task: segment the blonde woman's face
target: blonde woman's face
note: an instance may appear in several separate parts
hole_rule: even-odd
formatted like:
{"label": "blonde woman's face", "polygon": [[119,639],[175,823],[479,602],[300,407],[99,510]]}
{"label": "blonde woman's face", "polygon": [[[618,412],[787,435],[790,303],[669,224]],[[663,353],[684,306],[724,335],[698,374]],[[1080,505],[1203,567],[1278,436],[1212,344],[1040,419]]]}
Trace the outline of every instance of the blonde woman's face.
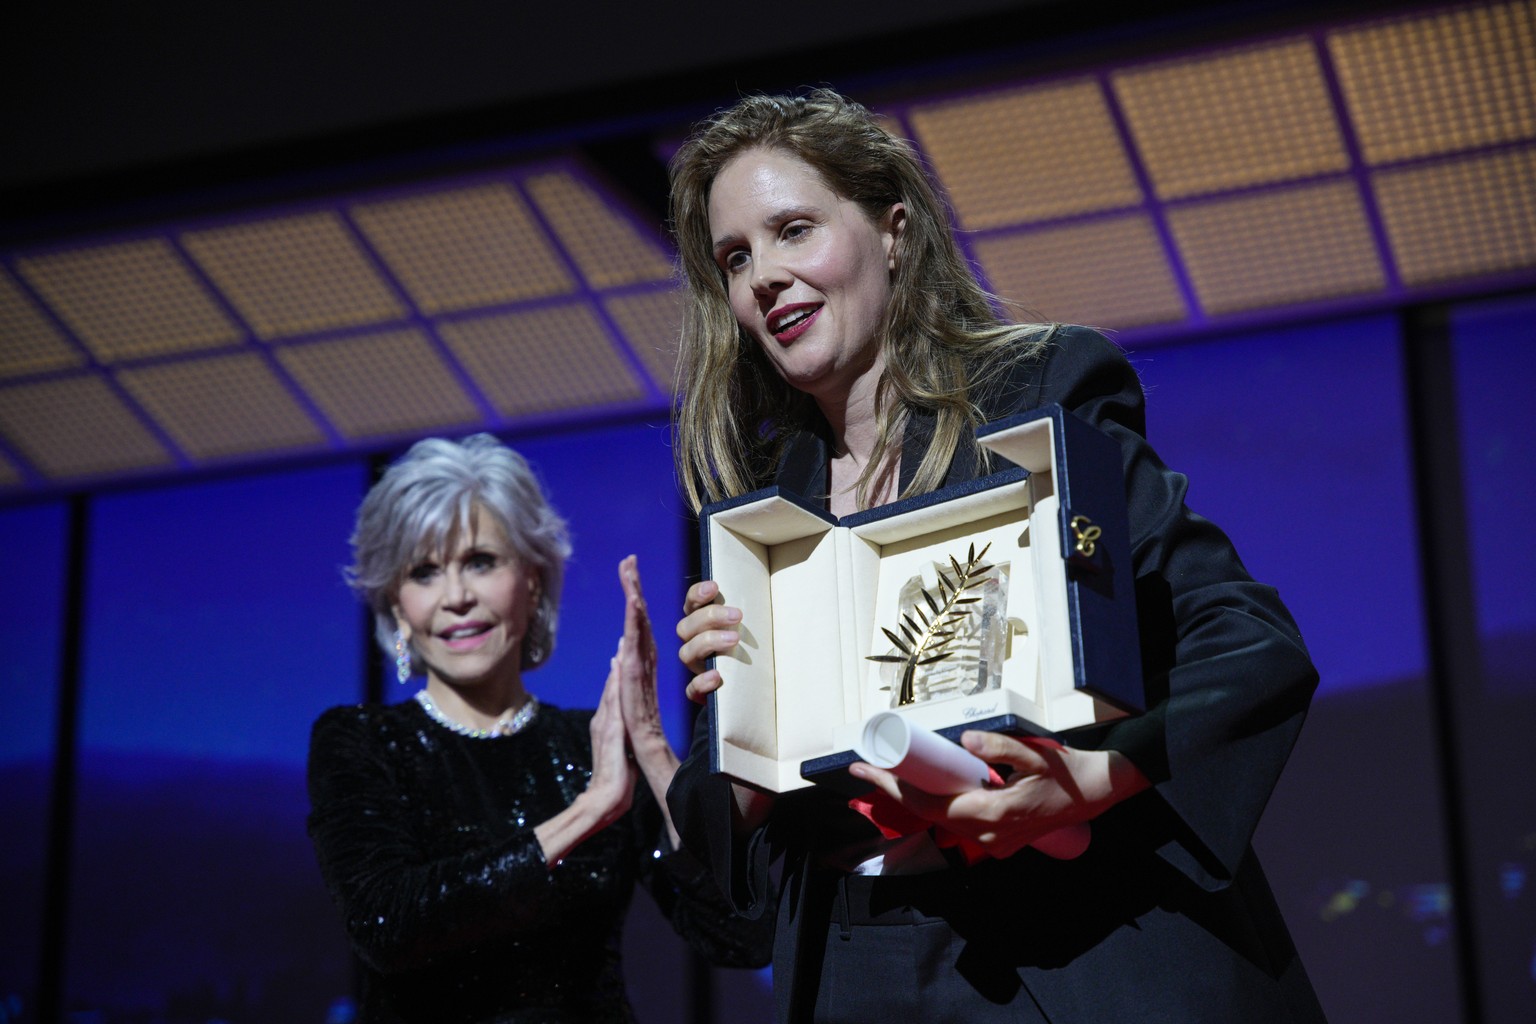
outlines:
{"label": "blonde woman's face", "polygon": [[876,336],[891,295],[895,244],[905,224],[905,208],[896,203],[877,223],[859,205],[834,193],[809,164],[781,150],[760,148],[745,151],[728,162],[716,177],[708,200],[713,257],[725,276],[731,307],[739,324],[759,345],[788,384],[817,398],[844,398],[860,377],[878,367],[880,346]]}

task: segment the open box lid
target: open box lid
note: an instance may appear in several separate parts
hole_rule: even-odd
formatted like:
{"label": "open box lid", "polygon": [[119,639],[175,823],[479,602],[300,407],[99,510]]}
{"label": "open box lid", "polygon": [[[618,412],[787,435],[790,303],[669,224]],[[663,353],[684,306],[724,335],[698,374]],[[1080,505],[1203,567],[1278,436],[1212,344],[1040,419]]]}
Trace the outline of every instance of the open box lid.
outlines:
{"label": "open box lid", "polygon": [[1000,540],[998,551],[1011,554],[1017,579],[1007,607],[1022,601],[1044,636],[1018,642],[1025,653],[1009,661],[1002,703],[969,697],[898,709],[921,725],[957,736],[965,727],[1055,733],[1141,710],[1143,700],[1127,525],[1118,444],[1057,405],[982,427],[978,442],[1013,464],[991,475],[839,519],[798,495],[774,487],[709,506],[701,512],[704,569],[743,615],[737,649],[714,660],[725,682],[707,701],[716,740],[714,769],[774,792],[797,788],[851,763],[846,735],[875,708],[869,690],[871,642],[879,639],[876,604],[891,614],[890,580],[907,573],[928,549],[965,552],[968,538]]}

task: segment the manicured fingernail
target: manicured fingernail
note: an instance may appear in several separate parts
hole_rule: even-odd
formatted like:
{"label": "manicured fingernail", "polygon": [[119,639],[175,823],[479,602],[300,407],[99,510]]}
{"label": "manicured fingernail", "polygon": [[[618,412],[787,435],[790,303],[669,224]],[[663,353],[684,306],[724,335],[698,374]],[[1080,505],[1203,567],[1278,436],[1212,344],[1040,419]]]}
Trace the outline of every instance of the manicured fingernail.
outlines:
{"label": "manicured fingernail", "polygon": [[727,644],[735,644],[740,640],[739,635],[734,631],[723,631],[720,635],[721,642]]}
{"label": "manicured fingernail", "polygon": [[742,616],[741,610],[727,606],[725,610],[725,619],[729,622],[738,622]]}

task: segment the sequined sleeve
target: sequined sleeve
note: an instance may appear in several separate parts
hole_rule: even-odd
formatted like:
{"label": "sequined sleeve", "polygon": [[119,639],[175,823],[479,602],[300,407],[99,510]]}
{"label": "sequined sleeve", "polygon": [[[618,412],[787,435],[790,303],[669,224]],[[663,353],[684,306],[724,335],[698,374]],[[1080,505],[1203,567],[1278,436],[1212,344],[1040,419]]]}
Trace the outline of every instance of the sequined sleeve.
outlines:
{"label": "sequined sleeve", "polygon": [[343,911],[346,928],[359,955],[374,969],[386,973],[429,965],[438,957],[500,935],[549,927],[558,909],[543,852],[531,829],[514,831],[495,842],[446,857],[428,858],[413,840],[407,823],[418,810],[411,804],[443,795],[423,792],[410,776],[412,757],[398,746],[411,742],[411,733],[391,734],[375,707],[334,708],[321,716],[313,728],[309,759],[310,831],[328,888]]}
{"label": "sequined sleeve", "polygon": [[774,916],[772,909],[752,920],[735,910],[705,865],[689,851],[673,848],[667,836],[660,810],[650,790],[642,783],[638,789],[633,813],[639,835],[651,838],[650,845],[642,845],[639,878],[652,895],[678,935],[696,952],[719,967],[762,967],[772,959]]}

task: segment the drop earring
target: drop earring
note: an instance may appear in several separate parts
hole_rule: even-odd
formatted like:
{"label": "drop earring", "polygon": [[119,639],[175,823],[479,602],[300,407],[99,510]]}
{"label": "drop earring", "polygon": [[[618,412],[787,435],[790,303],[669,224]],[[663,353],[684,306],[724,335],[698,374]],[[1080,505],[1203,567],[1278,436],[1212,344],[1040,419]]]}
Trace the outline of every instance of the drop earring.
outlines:
{"label": "drop earring", "polygon": [[397,679],[400,684],[405,684],[411,676],[411,658],[403,630],[398,629],[394,632],[393,639]]}

